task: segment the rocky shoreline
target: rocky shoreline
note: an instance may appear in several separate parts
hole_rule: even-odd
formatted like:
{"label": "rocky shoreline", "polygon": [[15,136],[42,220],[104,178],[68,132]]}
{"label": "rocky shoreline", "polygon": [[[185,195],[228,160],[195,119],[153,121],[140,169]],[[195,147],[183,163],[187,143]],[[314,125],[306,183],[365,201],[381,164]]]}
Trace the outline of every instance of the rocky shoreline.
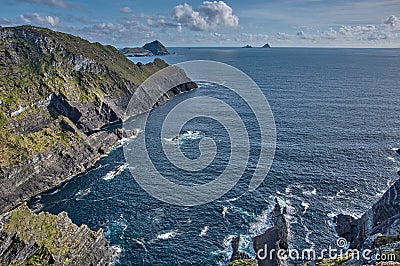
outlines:
{"label": "rocky shoreline", "polygon": [[[130,137],[136,133],[119,128],[111,132],[107,130],[107,126],[122,122],[131,97],[141,83],[154,73],[168,66],[165,62],[160,59],[146,65],[133,63],[114,47],[89,42],[78,37],[67,34],[30,26],[0,28],[0,144],[0,227],[0,265],[18,264],[35,265],[109,265],[115,252],[108,244],[101,230],[93,233],[85,224],[79,227],[73,224],[66,214],[53,215],[46,213],[34,214],[22,203],[27,199],[44,191],[54,187],[73,176],[89,169],[122,138]],[[197,87],[186,75],[182,69],[176,67],[171,69],[182,84],[171,89],[152,106],[138,101],[137,105],[139,110],[146,111],[158,106],[177,94],[191,90]],[[167,86],[169,81],[167,76],[161,86]]]}

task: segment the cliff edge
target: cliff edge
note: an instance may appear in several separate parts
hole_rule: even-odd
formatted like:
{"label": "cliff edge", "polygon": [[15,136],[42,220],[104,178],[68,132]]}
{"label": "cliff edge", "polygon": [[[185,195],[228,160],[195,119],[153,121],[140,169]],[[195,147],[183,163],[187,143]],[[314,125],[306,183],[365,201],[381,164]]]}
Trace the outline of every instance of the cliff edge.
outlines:
{"label": "cliff edge", "polygon": [[[53,187],[72,175],[82,172],[92,165],[118,141],[120,135],[100,129],[112,123],[120,121],[124,118],[124,113],[132,95],[140,84],[154,73],[168,65],[160,59],[146,65],[133,63],[114,47],[89,42],[73,35],[53,31],[48,29],[29,26],[0,28],[0,213],[5,212],[31,196]],[[161,104],[176,94],[193,89],[197,86],[187,78],[183,70],[175,67],[176,75],[180,76],[184,83],[161,97],[155,106]]]}

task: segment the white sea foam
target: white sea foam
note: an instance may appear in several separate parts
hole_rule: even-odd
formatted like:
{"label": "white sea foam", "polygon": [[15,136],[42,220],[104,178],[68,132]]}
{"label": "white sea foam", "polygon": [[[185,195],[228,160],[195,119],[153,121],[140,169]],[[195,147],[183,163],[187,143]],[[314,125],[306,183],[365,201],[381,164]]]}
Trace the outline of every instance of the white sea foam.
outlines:
{"label": "white sea foam", "polygon": [[76,197],[81,198],[86,196],[91,192],[91,188],[86,188],[88,189],[82,189],[78,191],[75,195]]}
{"label": "white sea foam", "polygon": [[316,188],[311,189],[313,190],[303,190],[302,194],[308,196],[313,196],[317,195],[317,191]]}
{"label": "white sea foam", "polygon": [[222,214],[225,219],[226,214],[228,213],[229,207],[228,206],[224,206],[222,213]]}
{"label": "white sea foam", "polygon": [[270,214],[273,209],[272,207],[268,209],[263,211],[259,216],[255,217],[254,222],[250,224],[249,233],[253,236],[259,235],[265,232],[265,230],[272,226],[272,223],[270,219]]}
{"label": "white sea foam", "polygon": [[301,204],[304,208],[303,214],[305,214],[309,207],[310,206],[309,203],[305,202],[301,202]]}
{"label": "white sea foam", "polygon": [[116,176],[120,174],[127,168],[128,164],[125,163],[119,166],[114,170],[109,172],[103,177],[101,178],[104,180],[111,180],[116,177]]}
{"label": "white sea foam", "polygon": [[178,234],[178,233],[175,229],[174,231],[166,232],[168,233],[159,234],[157,237],[158,240],[165,240],[176,237]]}
{"label": "white sea foam", "polygon": [[201,237],[205,236],[207,233],[209,229],[208,225],[207,227],[206,225],[201,231],[199,235]]}
{"label": "white sea foam", "polygon": [[393,162],[396,162],[395,158],[389,156],[386,158]]}

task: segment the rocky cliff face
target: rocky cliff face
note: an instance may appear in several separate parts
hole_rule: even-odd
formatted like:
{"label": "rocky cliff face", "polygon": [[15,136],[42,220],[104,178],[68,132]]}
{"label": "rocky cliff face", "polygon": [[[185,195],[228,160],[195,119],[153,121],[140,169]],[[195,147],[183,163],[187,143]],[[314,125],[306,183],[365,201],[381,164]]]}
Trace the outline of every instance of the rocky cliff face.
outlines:
{"label": "rocky cliff face", "polygon": [[[124,113],[132,95],[143,81],[152,74],[168,65],[160,59],[146,65],[133,63],[112,46],[104,46],[98,43],[91,43],[75,36],[30,26],[21,27],[0,28],[0,209],[0,213],[10,209],[21,201],[53,186],[71,176],[87,169],[118,140],[118,134],[103,131],[99,129],[113,122],[120,121],[124,118]],[[155,104],[161,104],[177,93],[195,88],[197,86],[189,80],[181,69],[176,68],[176,74],[184,77],[185,83],[172,89]]]}
{"label": "rocky cliff face", "polygon": [[[347,215],[340,214],[335,219],[337,232],[340,237],[344,237],[350,244],[350,248],[354,249],[363,250],[367,249],[372,250],[372,255],[381,254],[396,254],[395,260],[400,262],[400,198],[399,194],[400,188],[400,179],[395,182],[373,206],[358,219]],[[369,260],[349,261],[344,265],[353,265],[374,264],[378,262],[373,259]]]}
{"label": "rocky cliff face", "polygon": [[33,214],[24,204],[10,212],[0,215],[0,265],[109,265],[116,251],[109,247],[101,229],[96,232],[91,231],[86,225],[78,226],[72,223],[65,212],[55,215],[47,213]]}

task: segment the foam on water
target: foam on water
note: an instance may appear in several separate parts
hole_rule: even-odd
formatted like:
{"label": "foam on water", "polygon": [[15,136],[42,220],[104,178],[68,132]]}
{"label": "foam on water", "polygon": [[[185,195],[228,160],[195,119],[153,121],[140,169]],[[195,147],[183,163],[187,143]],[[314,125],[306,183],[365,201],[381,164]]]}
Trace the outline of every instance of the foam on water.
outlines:
{"label": "foam on water", "polygon": [[128,166],[129,165],[125,163],[121,165],[116,168],[116,169],[109,172],[103,177],[101,178],[104,180],[111,180],[117,176],[118,175],[122,173]]}
{"label": "foam on water", "polygon": [[207,233],[209,229],[208,225],[207,227],[206,225],[201,231],[199,235],[200,237],[204,237]]}
{"label": "foam on water", "polygon": [[176,230],[172,230],[174,231],[171,231],[157,235],[157,239],[160,240],[166,240],[176,237],[178,235],[178,231]]}

